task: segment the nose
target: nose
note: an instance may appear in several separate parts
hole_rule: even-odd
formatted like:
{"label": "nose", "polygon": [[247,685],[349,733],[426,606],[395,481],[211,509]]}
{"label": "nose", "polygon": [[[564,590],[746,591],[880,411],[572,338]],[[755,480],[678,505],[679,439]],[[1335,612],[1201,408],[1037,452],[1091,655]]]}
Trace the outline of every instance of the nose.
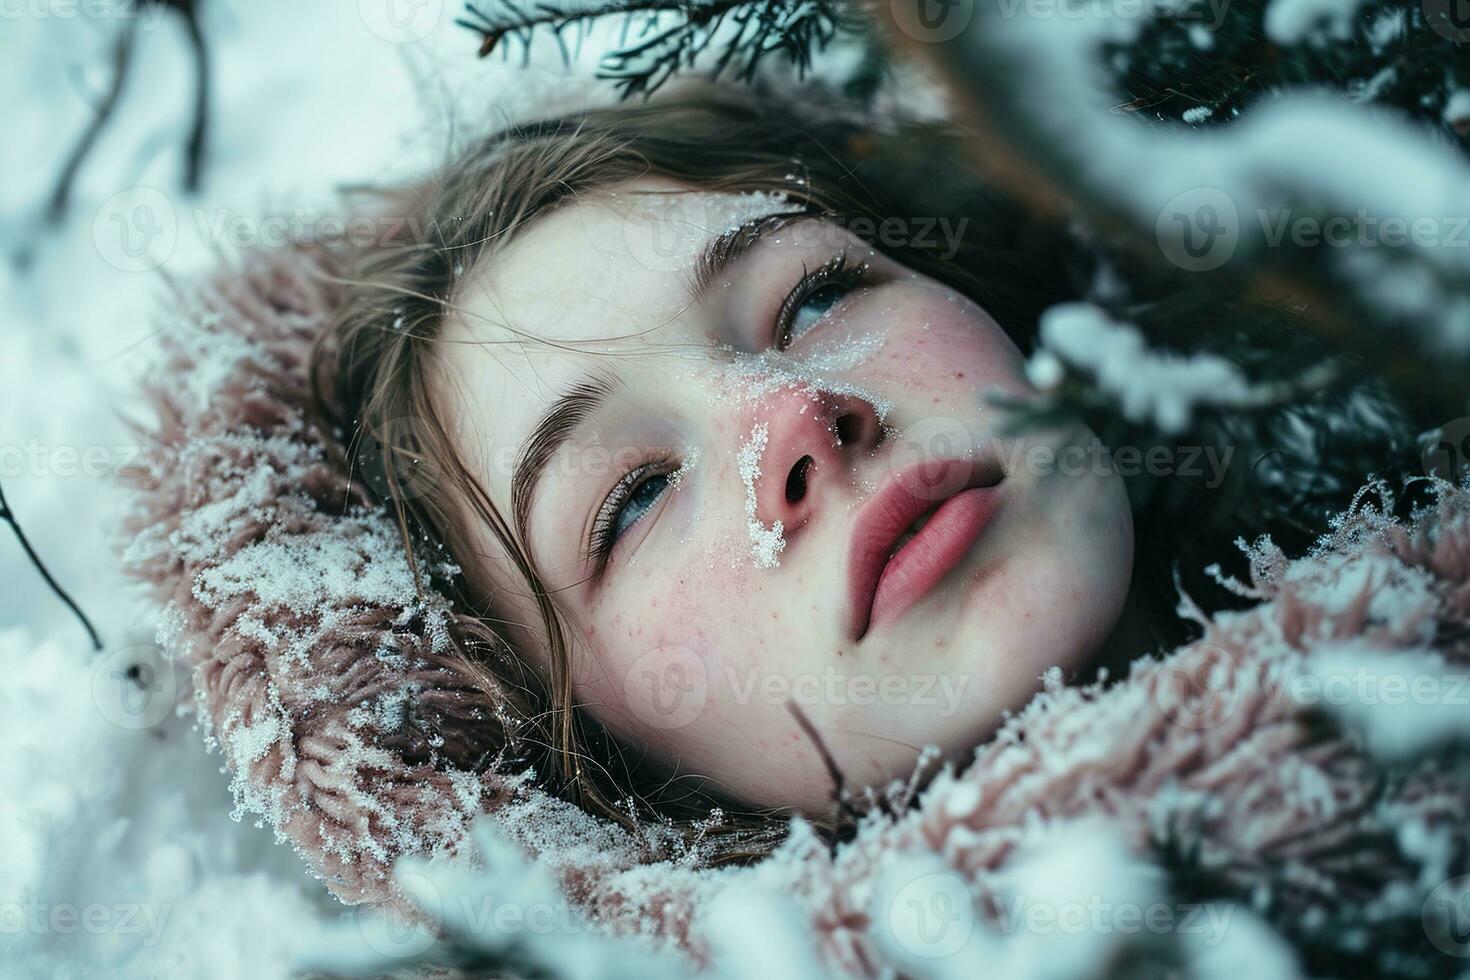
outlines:
{"label": "nose", "polygon": [[769,527],[779,520],[788,539],[811,519],[820,506],[827,487],[852,484],[855,460],[876,450],[884,436],[877,410],[868,401],[854,395],[788,388],[763,399],[752,417],[752,432],[765,425],[766,439],[753,485],[758,520]]}

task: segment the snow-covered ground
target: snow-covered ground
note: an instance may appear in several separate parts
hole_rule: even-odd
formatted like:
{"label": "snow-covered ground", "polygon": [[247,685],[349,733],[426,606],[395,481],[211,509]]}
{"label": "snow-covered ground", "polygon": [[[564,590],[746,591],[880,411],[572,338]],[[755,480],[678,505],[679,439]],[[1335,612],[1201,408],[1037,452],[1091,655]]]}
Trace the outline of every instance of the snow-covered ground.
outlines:
{"label": "snow-covered ground", "polygon": [[29,0],[0,7],[0,122],[0,476],[10,505],[51,570],[96,622],[107,649],[96,655],[78,624],[42,583],[7,528],[0,528],[0,860],[0,977],[274,977],[318,926],[345,914],[269,831],[233,819],[218,756],[208,757],[189,720],[163,710],[177,685],[166,663],[144,668],[144,692],[121,676],[125,668],[151,656],[153,627],[147,607],[121,579],[115,558],[120,507],[114,473],[136,453],[124,419],[144,416],[132,387],[146,359],[165,278],[192,275],[229,253],[232,238],[280,230],[259,221],[264,214],[332,216],[335,188],[412,172],[440,156],[450,139],[520,111],[537,99],[580,91],[554,56],[530,71],[476,58],[477,38],[452,23],[461,6],[454,0],[371,0],[326,4],[263,0],[202,3],[214,77],[204,187],[193,197],[180,190],[194,81],[187,42],[178,17],[141,13],[132,69],[116,115],[81,169],[66,222],[44,228],[40,216],[63,161],[108,84],[116,21],[97,17],[98,4]]}

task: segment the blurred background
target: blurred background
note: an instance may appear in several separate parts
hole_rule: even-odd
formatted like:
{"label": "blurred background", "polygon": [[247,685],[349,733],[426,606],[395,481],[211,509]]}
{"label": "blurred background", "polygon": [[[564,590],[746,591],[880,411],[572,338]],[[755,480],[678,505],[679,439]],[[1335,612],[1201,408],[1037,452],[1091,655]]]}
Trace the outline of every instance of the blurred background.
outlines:
{"label": "blurred background", "polygon": [[[291,229],[260,222],[268,213],[320,231],[341,188],[419,171],[441,156],[455,132],[511,117],[531,102],[575,95],[589,83],[571,80],[558,54],[547,69],[477,57],[478,38],[452,22],[459,8],[449,1],[300,3],[283,0],[216,0],[187,11],[165,5],[18,0],[0,9],[0,317],[0,479],[7,504],[49,571],[95,623],[104,647],[97,655],[78,621],[45,583],[8,528],[0,528],[0,912],[0,977],[283,976],[301,938],[342,911],[266,828],[232,818],[226,781],[189,722],[164,711],[179,686],[168,665],[151,660],[154,624],[117,572],[119,502],[114,474],[138,453],[126,421],[148,417],[135,392],[168,282],[207,270],[243,245]],[[199,65],[191,27],[204,41],[209,89],[197,173],[190,175]],[[67,180],[68,162],[101,116],[108,118]],[[114,98],[119,46],[126,43],[126,73]],[[65,208],[53,207],[64,182]]]}

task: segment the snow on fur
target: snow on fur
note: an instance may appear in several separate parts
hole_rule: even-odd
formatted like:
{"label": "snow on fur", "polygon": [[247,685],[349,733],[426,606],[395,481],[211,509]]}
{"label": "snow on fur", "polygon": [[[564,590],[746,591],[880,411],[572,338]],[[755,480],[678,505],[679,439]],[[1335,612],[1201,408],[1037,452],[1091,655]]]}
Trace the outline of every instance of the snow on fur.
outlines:
{"label": "snow on fur", "polygon": [[[490,890],[506,867],[485,867],[482,853],[506,840],[555,882],[579,923],[686,951],[689,965],[723,975],[751,975],[756,951],[859,977],[891,971],[950,977],[983,965],[1011,976],[1059,976],[1142,963],[1165,942],[1192,975],[1295,975],[1303,936],[1404,957],[1434,956],[1417,924],[1427,891],[1467,868],[1470,767],[1456,745],[1470,733],[1466,709],[1392,715],[1303,696],[1312,684],[1361,666],[1371,684],[1428,677],[1446,693],[1470,663],[1470,489],[1437,485],[1437,503],[1406,524],[1394,520],[1386,487],[1370,486],[1310,555],[1292,560],[1265,540],[1249,546],[1251,610],[1205,616],[1185,602],[1204,635],[1170,655],[1138,659],[1127,678],[1089,688],[1049,684],[959,771],[944,771],[899,815],[873,811],[835,852],[799,820],[777,852],[749,868],[702,868],[698,854],[671,858],[637,836],[541,793],[529,774],[469,764],[477,737],[505,706],[462,676],[449,652],[459,621],[444,599],[416,590],[393,525],[346,474],[344,451],[314,417],[305,378],[306,355],[339,296],[318,275],[329,256],[284,250],[256,253],[180,299],[162,342],[169,353],[148,385],[161,413],[147,468],[133,475],[138,504],[126,564],[162,601],[160,641],[192,673],[200,723],[231,771],[238,806],[271,824],[344,901],[405,901],[390,872],[406,856],[418,875],[481,875]],[[1215,937],[1089,929],[1042,944],[1008,909],[1153,905],[1199,892],[1236,913]],[[784,895],[810,948],[741,950],[721,923],[762,920],[755,895]],[[937,939],[914,918],[930,908],[965,926],[960,940]],[[206,398],[182,381],[203,369],[212,382]],[[568,961],[548,949],[528,960],[549,968]],[[937,956],[932,941],[958,943]]]}

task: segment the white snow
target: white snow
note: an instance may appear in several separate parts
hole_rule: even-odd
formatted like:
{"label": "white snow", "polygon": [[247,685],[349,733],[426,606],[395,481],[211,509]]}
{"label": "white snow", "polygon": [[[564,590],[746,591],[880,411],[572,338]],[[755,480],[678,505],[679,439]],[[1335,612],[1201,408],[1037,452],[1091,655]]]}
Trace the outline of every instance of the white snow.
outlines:
{"label": "white snow", "polygon": [[1211,355],[1182,356],[1149,350],[1140,332],[1132,325],[1113,321],[1102,309],[1086,303],[1069,303],[1051,307],[1042,316],[1040,337],[1047,353],[1034,360],[1030,375],[1046,382],[1055,380],[1056,359],[1094,374],[1100,386],[1118,399],[1127,418],[1136,422],[1150,421],[1165,431],[1177,432],[1187,428],[1197,405],[1241,405],[1252,397],[1251,385],[1231,362]]}
{"label": "white snow", "polygon": [[1449,742],[1470,740],[1470,673],[1462,667],[1451,667],[1440,654],[1427,651],[1376,650],[1352,643],[1315,652],[1307,666],[1312,686],[1293,685],[1298,698],[1327,710],[1361,738],[1370,752],[1384,759],[1399,760],[1410,758]]}
{"label": "white snow", "polygon": [[1288,45],[1297,43],[1305,39],[1328,37],[1339,40],[1348,38],[1361,0],[1273,0],[1266,11],[1265,28],[1267,36],[1277,44]]}
{"label": "white snow", "polygon": [[1470,124],[1470,89],[1455,89],[1448,98],[1442,114],[1444,121],[1452,125],[1465,126]]}
{"label": "white snow", "polygon": [[765,422],[754,427],[748,439],[740,448],[737,455],[738,472],[745,490],[745,513],[752,557],[758,568],[769,569],[779,567],[779,557],[785,546],[783,523],[779,518],[767,527],[759,517],[756,482],[761,475],[761,462],[768,443],[769,427]]}
{"label": "white snow", "polygon": [[[0,160],[0,475],[8,500],[49,568],[93,618],[108,648],[93,656],[77,623],[40,580],[4,525],[0,532],[0,840],[0,975],[7,977],[195,977],[260,980],[290,977],[297,955],[343,913],[293,852],[253,823],[230,820],[234,804],[218,756],[208,756],[191,716],[170,710],[177,694],[189,708],[189,679],[158,656],[153,617],[120,579],[112,552],[122,509],[114,476],[122,465],[142,461],[124,418],[145,416],[136,383],[153,354],[154,316],[169,277],[186,277],[230,255],[229,227],[260,231],[267,213],[338,214],[337,188],[419,172],[480,124],[517,116],[542,97],[565,104],[592,87],[567,78],[554,51],[528,69],[475,57],[475,37],[454,25],[451,2],[403,5],[423,39],[398,44],[382,3],[301,4],[284,0],[230,0],[200,5],[215,80],[202,191],[192,196],[180,191],[181,159],[193,91],[187,45],[178,19],[155,5],[142,5],[132,70],[114,119],[79,172],[68,218],[56,229],[42,227],[40,207],[106,86],[117,22],[97,18],[95,4],[21,4],[6,12],[0,35],[0,82],[8,93]],[[119,250],[120,204],[148,201],[163,233],[139,262]],[[224,596],[246,575],[273,573],[301,555],[271,554],[267,548],[218,573],[211,586]],[[212,552],[219,529],[205,516],[179,540],[124,542],[140,550],[172,547],[198,555]],[[213,381],[242,351],[214,344],[203,369],[179,380],[197,400],[208,399]],[[253,758],[280,733],[267,715],[235,731],[227,751]],[[277,597],[285,604],[304,602],[333,582],[296,579]],[[388,722],[391,704],[368,706],[369,722]],[[314,571],[328,573],[332,555],[321,553]],[[136,682],[123,675],[138,662],[147,666]]]}

